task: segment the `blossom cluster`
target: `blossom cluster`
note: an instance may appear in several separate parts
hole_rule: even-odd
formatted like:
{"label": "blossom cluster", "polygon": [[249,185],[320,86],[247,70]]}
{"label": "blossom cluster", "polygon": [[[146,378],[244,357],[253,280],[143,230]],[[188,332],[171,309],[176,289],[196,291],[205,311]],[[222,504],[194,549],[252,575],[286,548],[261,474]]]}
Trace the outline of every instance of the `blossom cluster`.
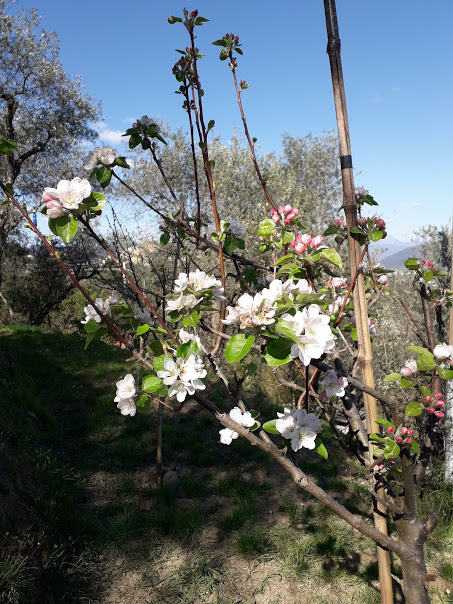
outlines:
{"label": "blossom cluster", "polygon": [[183,402],[188,394],[193,395],[196,390],[202,390],[206,388],[201,380],[207,373],[201,358],[191,354],[186,360],[181,357],[177,358],[176,362],[170,357],[165,358],[163,363],[164,369],[157,371],[157,377],[162,379],[164,385],[170,386],[168,393],[170,397],[175,395],[179,402]]}
{"label": "blossom cluster", "polygon": [[46,187],[42,196],[42,201],[46,204],[47,214],[50,218],[56,218],[63,213],[63,208],[70,210],[76,210],[83,201],[91,195],[91,186],[88,180],[76,177],[71,180],[60,180],[56,188],[52,188]]}
{"label": "blossom cluster", "polygon": [[287,314],[282,315],[282,320],[287,321],[291,326],[298,340],[292,345],[291,349],[290,356],[294,358],[299,358],[305,366],[309,365],[312,359],[319,359],[323,354],[332,350],[335,344],[335,337],[330,328],[330,319],[328,315],[321,314],[319,306],[312,304],[305,308],[301,311],[297,311],[294,316]]}
{"label": "blossom cluster", "polygon": [[[224,290],[221,281],[212,276],[208,275],[197,268],[195,272],[183,273],[179,273],[178,279],[175,280],[174,292],[180,295],[175,299],[167,301],[167,306],[170,311],[193,308],[203,300],[204,296],[198,298],[195,294],[203,292],[205,294],[212,294],[213,298],[218,301],[224,300]],[[208,292],[205,290],[212,290],[212,292]]]}
{"label": "blossom cluster", "polygon": [[265,288],[253,296],[247,293],[239,297],[235,306],[227,306],[227,315],[223,323],[229,325],[240,322],[240,329],[244,329],[251,326],[262,326],[269,325],[275,322],[275,313],[277,309],[277,302],[286,296],[293,301],[298,294],[312,293],[312,289],[307,280],[303,279],[296,282],[291,278],[284,283],[280,280],[276,279],[270,282],[268,288]]}
{"label": "blossom cluster", "polygon": [[[402,427],[398,429],[395,437],[395,441],[399,444],[405,444],[410,445],[412,442],[412,437],[414,433],[413,429],[402,426]],[[396,432],[394,426],[389,426],[387,429],[388,434],[392,434]]]}
{"label": "blossom cluster", "polygon": [[99,164],[101,164],[106,167],[111,166],[115,163],[115,161],[119,154],[116,150],[109,146],[105,146],[102,148],[95,148],[87,154],[83,161],[83,165],[84,169],[90,171]]}
{"label": "blossom cluster", "polygon": [[358,221],[358,225],[363,228],[368,226],[370,228],[376,226],[377,230],[381,231],[385,231],[386,227],[385,221],[377,215],[375,215],[370,218],[361,217]]}
{"label": "blossom cluster", "polygon": [[[108,314],[110,307],[113,306],[118,305],[119,301],[119,297],[115,295],[108,297],[105,301],[101,298],[96,298],[95,303],[97,307],[104,315]],[[85,319],[80,322],[83,324],[85,324],[92,320],[96,321],[98,324],[102,321],[101,317],[91,304],[84,307]]]}
{"label": "blossom cluster", "polygon": [[274,223],[278,225],[281,220],[283,220],[284,224],[288,225],[298,216],[299,212],[298,208],[293,208],[290,204],[285,206],[279,206],[278,210],[272,209],[270,211],[271,216]]}
{"label": "blossom cluster", "polygon": [[327,281],[326,285],[330,287],[332,287],[336,289],[343,288],[347,288],[348,284],[346,280],[341,277],[332,277],[331,279]]}
{"label": "blossom cluster", "polygon": [[[241,425],[248,428],[252,427],[256,423],[249,411],[242,413],[239,407],[235,407],[229,412],[229,416],[232,420]],[[220,442],[227,445],[231,444],[232,440],[236,439],[240,436],[237,432],[228,428],[225,428],[219,431],[220,437]]]}
{"label": "blossom cluster", "polygon": [[313,237],[307,234],[302,235],[298,235],[295,240],[290,242],[290,248],[297,254],[302,254],[306,252],[308,248],[314,249],[318,248],[324,241],[324,237],[320,234]]}
{"label": "blossom cluster", "polygon": [[289,408],[285,408],[283,413],[277,413],[278,417],[275,427],[285,439],[291,439],[291,448],[296,451],[303,447],[309,449],[315,449],[315,439],[322,428],[321,423],[314,413],[309,413],[304,409],[299,409],[293,412]]}
{"label": "blossom cluster", "polygon": [[347,224],[346,220],[338,219],[334,222],[334,226],[338,228],[341,227],[345,229],[347,229]]}
{"label": "blossom cluster", "polygon": [[443,396],[441,392],[436,392],[434,395],[434,401],[430,395],[424,396],[424,402],[429,405],[428,410],[429,414],[435,414],[439,418],[444,418],[444,412],[440,410],[446,405],[445,401],[443,400]]}
{"label": "blossom cluster", "polygon": [[136,394],[135,381],[132,374],[127,374],[124,378],[116,383],[117,388],[116,395],[114,402],[117,402],[117,408],[121,410],[121,414],[133,416],[136,414],[136,406],[134,400]]}

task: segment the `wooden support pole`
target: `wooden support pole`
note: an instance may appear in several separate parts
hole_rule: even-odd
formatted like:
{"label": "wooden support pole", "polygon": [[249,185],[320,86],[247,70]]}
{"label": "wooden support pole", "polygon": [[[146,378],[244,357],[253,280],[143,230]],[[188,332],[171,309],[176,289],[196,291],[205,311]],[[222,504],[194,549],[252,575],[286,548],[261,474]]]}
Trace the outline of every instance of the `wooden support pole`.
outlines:
{"label": "wooden support pole", "polygon": [[[338,131],[343,191],[343,202],[348,230],[348,237],[350,272],[352,279],[360,265],[361,246],[359,242],[351,236],[350,228],[358,223],[354,182],[347,110],[341,59],[341,46],[336,11],[335,0],[324,0],[326,22],[328,41],[327,52],[329,56]],[[353,297],[358,343],[358,360],[362,381],[368,386],[374,388],[374,377],[372,363],[372,357],[364,279],[360,269],[353,292]],[[378,546],[377,551],[381,598],[382,604],[393,604],[393,593],[389,551]],[[379,431],[377,408],[376,400],[368,394],[363,393],[368,434]],[[386,507],[375,501],[374,514],[375,527],[387,535]],[[370,444],[369,457],[370,464],[373,458],[373,448]]]}

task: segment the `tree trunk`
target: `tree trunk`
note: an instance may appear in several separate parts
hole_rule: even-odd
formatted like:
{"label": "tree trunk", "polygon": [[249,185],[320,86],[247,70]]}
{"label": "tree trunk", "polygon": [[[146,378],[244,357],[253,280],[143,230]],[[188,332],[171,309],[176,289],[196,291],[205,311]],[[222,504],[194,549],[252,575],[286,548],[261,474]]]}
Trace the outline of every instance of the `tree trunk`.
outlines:
{"label": "tree trunk", "polygon": [[428,578],[425,562],[423,549],[425,540],[421,537],[424,532],[424,522],[417,518],[410,520],[401,520],[397,521],[399,539],[406,545],[410,553],[400,558],[403,577],[403,590],[406,600],[406,604],[429,604],[431,601],[426,586],[426,582]]}

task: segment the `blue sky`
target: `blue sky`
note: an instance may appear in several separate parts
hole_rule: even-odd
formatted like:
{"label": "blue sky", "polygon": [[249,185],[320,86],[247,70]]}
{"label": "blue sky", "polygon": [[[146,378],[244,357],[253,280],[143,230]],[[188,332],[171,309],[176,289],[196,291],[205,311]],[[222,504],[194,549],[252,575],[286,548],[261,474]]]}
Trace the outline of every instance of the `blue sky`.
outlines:
{"label": "blue sky", "polygon": [[[445,225],[453,213],[453,195],[450,183],[453,172],[452,67],[453,41],[449,28],[453,15],[453,0],[337,0],[346,92],[356,184],[368,188],[380,205],[379,211],[387,221],[389,233],[401,240],[410,241],[413,230],[427,224]],[[200,0],[193,5],[185,5],[190,9],[211,20],[198,30],[198,47],[206,56],[201,63],[201,77],[205,92],[205,116],[216,121],[215,131],[226,143],[241,122],[228,66],[218,60],[218,49],[210,43],[230,31],[240,36],[244,55],[239,62],[238,76],[252,86],[243,96],[250,131],[258,140],[262,152],[281,151],[281,134],[287,132],[293,136],[318,135],[336,126],[326,42],[323,0],[287,0],[281,4],[264,0],[244,0],[234,3]],[[185,4],[172,0],[111,0],[107,3],[99,0],[19,0],[18,7],[39,9],[44,29],[56,31],[60,37],[61,59],[67,73],[81,75],[87,92],[102,103],[105,122],[98,127],[105,144],[115,144],[133,119],[145,114],[170,122],[174,127],[187,125],[171,69],[179,56],[173,50],[189,45],[182,24],[170,26],[166,19],[172,14],[180,17]]]}

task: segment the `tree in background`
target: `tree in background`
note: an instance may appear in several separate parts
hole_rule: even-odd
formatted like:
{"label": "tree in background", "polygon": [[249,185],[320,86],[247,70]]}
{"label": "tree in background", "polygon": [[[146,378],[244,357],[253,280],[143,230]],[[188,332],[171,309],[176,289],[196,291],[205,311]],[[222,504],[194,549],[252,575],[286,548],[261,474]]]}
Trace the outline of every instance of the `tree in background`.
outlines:
{"label": "tree in background", "polygon": [[[0,46],[2,50],[2,60],[0,64],[0,137],[16,144],[18,149],[12,149],[10,155],[0,155],[0,173],[2,180],[13,185],[16,193],[20,199],[33,204],[33,195],[38,196],[46,183],[57,181],[63,176],[70,179],[74,176],[77,163],[74,152],[82,142],[96,140],[97,134],[91,124],[100,117],[100,108],[83,90],[80,77],[71,78],[63,70],[59,57],[59,41],[55,32],[39,31],[40,17],[35,9],[28,12],[23,10],[16,14],[9,14],[15,0],[0,0]],[[10,205],[0,206],[0,284],[1,280],[1,267],[7,237],[22,218]],[[36,197],[36,205],[41,201]]]}

